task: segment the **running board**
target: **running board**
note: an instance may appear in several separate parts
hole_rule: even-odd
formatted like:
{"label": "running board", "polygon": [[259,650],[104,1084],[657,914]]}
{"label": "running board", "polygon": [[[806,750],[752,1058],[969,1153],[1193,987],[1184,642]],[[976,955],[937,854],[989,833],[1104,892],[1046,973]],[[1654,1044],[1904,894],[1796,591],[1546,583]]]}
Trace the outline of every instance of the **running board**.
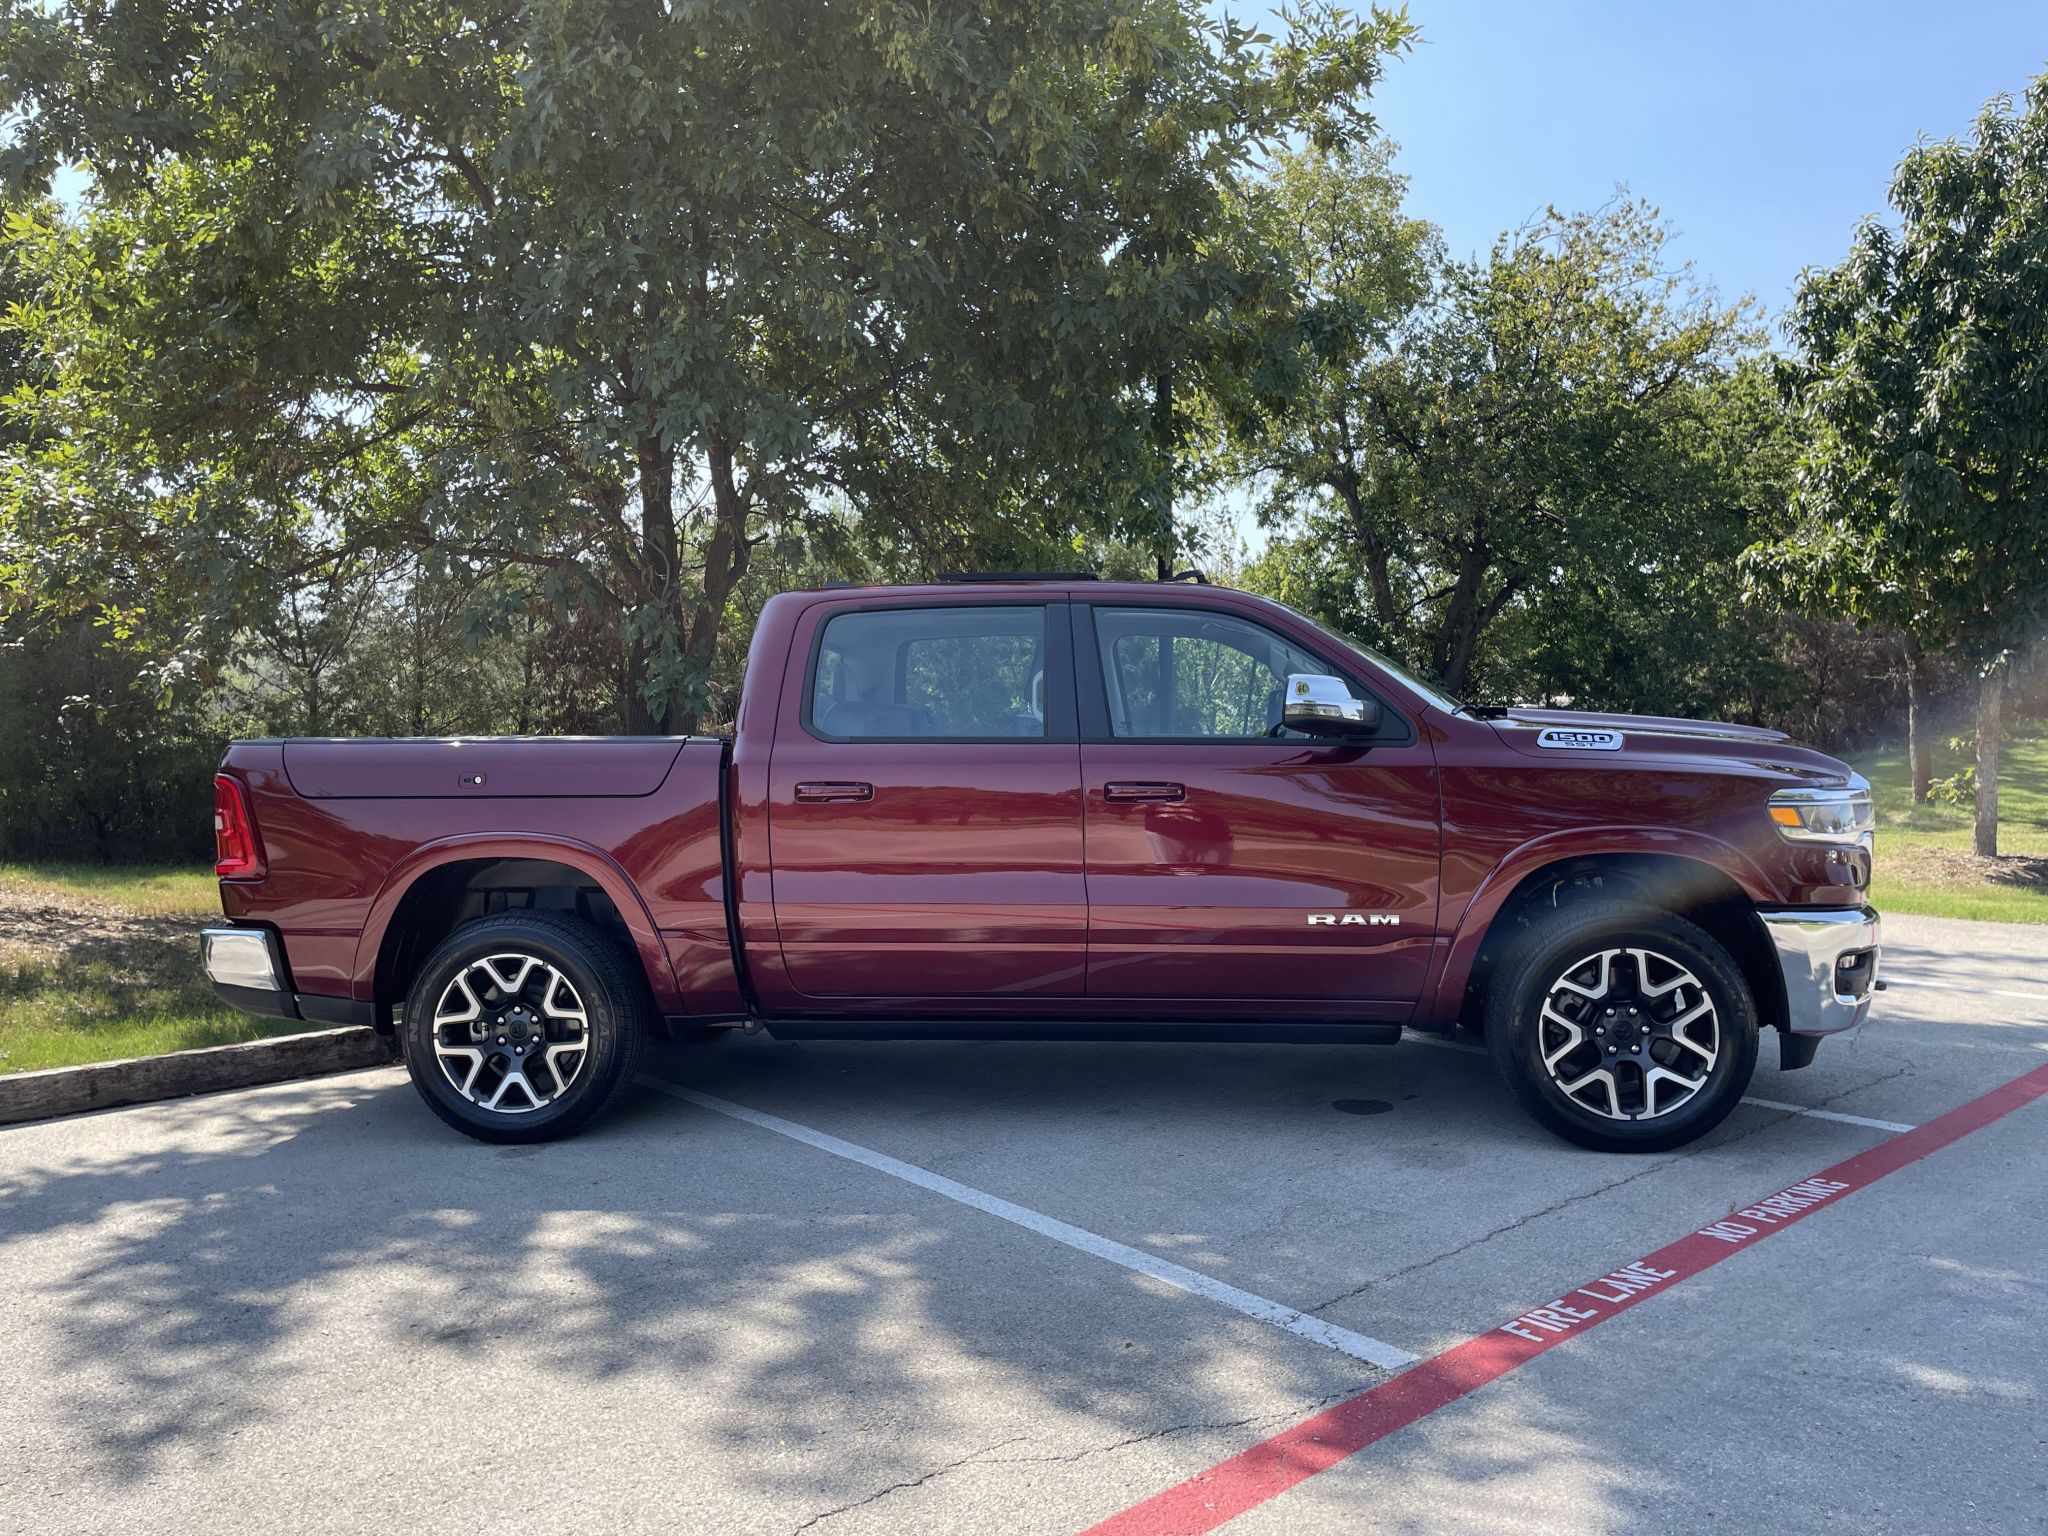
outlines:
{"label": "running board", "polygon": [[908,1020],[835,1019],[762,1020],[761,1027],[779,1039],[883,1041],[887,1040],[1166,1043],[1335,1044],[1393,1045],[1401,1039],[1401,1024],[1378,1022],[1333,1024],[1312,1022],[1222,1023],[1124,1021]]}

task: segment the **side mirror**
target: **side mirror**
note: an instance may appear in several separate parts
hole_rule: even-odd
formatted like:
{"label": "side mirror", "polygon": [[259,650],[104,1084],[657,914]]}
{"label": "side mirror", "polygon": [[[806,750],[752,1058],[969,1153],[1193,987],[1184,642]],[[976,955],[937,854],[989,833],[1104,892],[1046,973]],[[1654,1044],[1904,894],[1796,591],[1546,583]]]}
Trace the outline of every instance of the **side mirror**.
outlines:
{"label": "side mirror", "polygon": [[1356,699],[1343,681],[1330,675],[1290,674],[1286,680],[1281,722],[1286,728],[1321,737],[1346,738],[1369,734],[1379,727],[1382,708],[1376,699]]}

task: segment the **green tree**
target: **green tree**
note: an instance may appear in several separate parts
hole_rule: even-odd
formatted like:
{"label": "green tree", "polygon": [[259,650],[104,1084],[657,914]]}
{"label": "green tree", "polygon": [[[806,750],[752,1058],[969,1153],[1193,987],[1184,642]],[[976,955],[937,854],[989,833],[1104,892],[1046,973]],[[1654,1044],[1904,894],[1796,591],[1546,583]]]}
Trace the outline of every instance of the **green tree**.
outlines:
{"label": "green tree", "polygon": [[1794,500],[1802,521],[1791,538],[1759,548],[1750,559],[1757,577],[1811,611],[1839,613],[1905,633],[1919,656],[1954,651],[1978,672],[1976,850],[1996,853],[1998,766],[2003,692],[2013,652],[2039,634],[2048,597],[2048,76],[2030,87],[2022,109],[2000,96],[1979,116],[1975,142],[1922,143],[1906,153],[1890,189],[1895,222],[1866,221],[1841,265],[1805,275],[1789,323],[1801,357],[1795,376],[1797,418],[1805,446]]}
{"label": "green tree", "polygon": [[[107,562],[92,602],[80,602],[74,586],[38,587],[13,579],[0,582],[0,802],[0,857],[115,858],[194,857],[209,847],[210,772],[222,742],[191,642],[191,607],[174,593],[145,613],[140,599],[150,573],[131,560]],[[67,452],[36,420],[5,407],[48,386],[49,364],[18,332],[0,320],[0,466]],[[0,248],[0,317],[17,316],[42,297],[37,275]],[[0,519],[0,575],[35,569],[36,560],[7,521]],[[61,508],[49,520],[56,543],[66,543]]]}
{"label": "green tree", "polygon": [[[1719,623],[1698,573],[1703,560],[1729,557],[1755,534],[1752,519],[1769,505],[1771,402],[1734,365],[1753,340],[1743,305],[1723,306],[1668,261],[1666,231],[1648,206],[1628,202],[1591,215],[1557,215],[1500,241],[1485,262],[1429,260],[1426,290],[1417,273],[1432,241],[1394,208],[1397,191],[1374,159],[1306,161],[1313,196],[1293,198],[1285,184],[1277,203],[1295,208],[1289,259],[1328,278],[1321,294],[1330,324],[1301,347],[1308,410],[1236,416],[1231,423],[1237,464],[1259,478],[1264,517],[1287,533],[1257,569],[1262,580],[1438,676],[1448,688],[1505,690],[1533,680],[1585,700],[1636,642],[1605,620],[1617,614],[1693,614],[1697,630]],[[1539,642],[1556,665],[1532,673],[1522,659]],[[1496,643],[1505,622],[1523,631],[1514,648]],[[1328,250],[1347,251],[1339,264],[1317,261]]]}
{"label": "green tree", "polygon": [[[705,704],[719,639],[761,540],[837,504],[916,526],[944,494],[978,527],[1021,517],[1054,537],[1132,531],[1167,545],[1179,439],[1172,386],[1288,287],[1272,262],[1245,262],[1229,192],[1265,152],[1294,135],[1328,143],[1363,126],[1362,98],[1407,21],[1310,4],[1274,39],[1210,18],[1191,0],[999,0],[978,4],[555,0],[486,8],[456,0],[165,0],[155,5],[0,3],[0,111],[12,128],[4,165],[16,184],[39,185],[65,160],[91,165],[95,200],[76,229],[46,207],[18,217],[11,240],[49,273],[49,301],[21,317],[32,342],[61,364],[57,411],[78,454],[17,482],[12,507],[31,544],[53,505],[79,519],[80,557],[122,540],[175,559],[219,612],[250,612],[249,582],[287,583],[362,548],[402,546],[536,571],[557,604],[611,613],[629,654],[629,728],[689,729]],[[128,469],[127,512],[83,481]]]}

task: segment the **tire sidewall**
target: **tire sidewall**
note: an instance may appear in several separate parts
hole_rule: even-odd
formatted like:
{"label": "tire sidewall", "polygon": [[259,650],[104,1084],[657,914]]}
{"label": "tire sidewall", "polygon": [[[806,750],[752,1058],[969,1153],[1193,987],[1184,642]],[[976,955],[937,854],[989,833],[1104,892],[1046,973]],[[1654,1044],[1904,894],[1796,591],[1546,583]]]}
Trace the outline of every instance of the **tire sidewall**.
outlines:
{"label": "tire sidewall", "polygon": [[[1550,1130],[1581,1145],[1607,1150],[1661,1151],[1687,1143],[1708,1132],[1731,1112],[1749,1085],[1758,1057],[1758,1024],[1751,990],[1728,951],[1696,925],[1670,914],[1648,911],[1587,914],[1578,922],[1561,919],[1534,933],[1503,967],[1506,987],[1489,1008],[1488,1038],[1497,1064],[1535,1117]],[[1633,1122],[1608,1119],[1569,1101],[1550,1078],[1541,1061],[1540,1009],[1553,981],[1577,959],[1608,948],[1647,948],[1679,961],[1702,982],[1715,1003],[1721,1030],[1721,1052],[1706,1085],[1682,1106],[1652,1120]]]}
{"label": "tire sidewall", "polygon": [[[597,947],[606,941],[586,924],[506,915],[469,924],[446,939],[420,968],[407,999],[402,1027],[406,1064],[416,1089],[441,1118],[469,1135],[497,1142],[533,1142],[564,1136],[581,1127],[608,1103],[626,1065],[628,1035],[641,1026],[629,998],[621,996],[616,967],[604,965]],[[584,1005],[591,1048],[564,1095],[540,1109],[508,1114],[486,1110],[464,1098],[443,1071],[434,1051],[432,1019],[439,999],[456,974],[480,958],[513,953],[534,956],[562,971]]]}

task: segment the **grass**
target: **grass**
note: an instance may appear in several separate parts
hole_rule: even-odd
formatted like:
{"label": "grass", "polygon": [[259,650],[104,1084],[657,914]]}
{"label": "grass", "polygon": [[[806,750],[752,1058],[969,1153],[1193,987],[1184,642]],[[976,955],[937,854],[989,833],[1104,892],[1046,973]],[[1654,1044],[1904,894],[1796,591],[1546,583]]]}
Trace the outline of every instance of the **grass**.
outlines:
{"label": "grass", "polygon": [[184,868],[0,864],[0,1073],[82,1064],[255,1039],[309,1028],[302,1022],[251,1017],[218,1004],[198,969],[196,930],[220,910],[211,872]]}
{"label": "grass", "polygon": [[[1999,856],[1991,861],[1973,853],[1973,813],[1968,806],[1912,805],[1909,768],[1904,747],[1857,756],[1853,764],[1872,782],[1878,821],[1872,903],[1881,911],[2021,923],[2048,923],[2048,739],[2008,739],[2001,750]],[[1934,752],[1933,772],[1937,780],[1962,770],[1969,756],[1949,751],[1944,742]]]}
{"label": "grass", "polygon": [[46,892],[104,902],[137,916],[209,919],[220,916],[219,886],[209,869],[180,866],[107,866],[69,863],[0,864],[0,901]]}

